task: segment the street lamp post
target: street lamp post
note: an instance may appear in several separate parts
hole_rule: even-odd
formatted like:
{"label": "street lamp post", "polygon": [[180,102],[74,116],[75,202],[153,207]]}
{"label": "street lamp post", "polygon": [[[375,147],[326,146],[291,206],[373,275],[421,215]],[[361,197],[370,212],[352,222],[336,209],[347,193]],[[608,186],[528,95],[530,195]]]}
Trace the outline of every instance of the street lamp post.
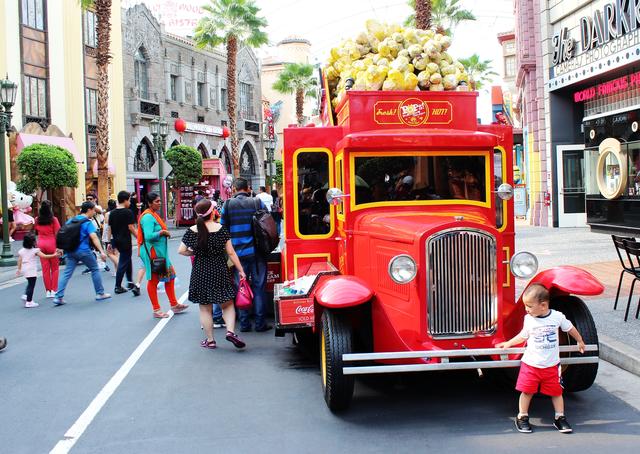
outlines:
{"label": "street lamp post", "polygon": [[0,81],[0,120],[0,197],[2,200],[2,215],[3,225],[2,229],[3,241],[2,251],[0,255],[0,267],[13,266],[17,264],[10,247],[8,206],[7,181],[5,135],[11,129],[11,109],[15,102],[17,91],[17,84],[9,81],[8,74],[5,80]]}
{"label": "street lamp post", "polygon": [[153,138],[154,151],[156,153],[158,165],[158,177],[160,189],[159,193],[161,204],[161,217],[165,218],[166,213],[165,206],[164,181],[163,168],[163,163],[165,143],[166,138],[168,135],[168,123],[163,119],[158,120],[154,118],[149,125],[151,134]]}
{"label": "street lamp post", "polygon": [[273,162],[275,143],[273,139],[268,138],[264,140],[265,148],[267,156],[267,171],[266,173],[268,178],[267,185],[271,188],[273,184],[275,173],[273,169]]}

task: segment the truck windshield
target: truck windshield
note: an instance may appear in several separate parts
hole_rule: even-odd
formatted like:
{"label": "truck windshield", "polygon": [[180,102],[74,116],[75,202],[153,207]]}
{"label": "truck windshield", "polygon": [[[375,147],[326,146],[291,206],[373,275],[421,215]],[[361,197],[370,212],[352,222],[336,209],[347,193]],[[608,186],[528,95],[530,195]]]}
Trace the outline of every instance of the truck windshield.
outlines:
{"label": "truck windshield", "polygon": [[374,203],[401,201],[456,200],[466,200],[486,203],[486,172],[486,155],[425,155],[414,156],[404,155],[354,157],[355,181],[355,205]]}

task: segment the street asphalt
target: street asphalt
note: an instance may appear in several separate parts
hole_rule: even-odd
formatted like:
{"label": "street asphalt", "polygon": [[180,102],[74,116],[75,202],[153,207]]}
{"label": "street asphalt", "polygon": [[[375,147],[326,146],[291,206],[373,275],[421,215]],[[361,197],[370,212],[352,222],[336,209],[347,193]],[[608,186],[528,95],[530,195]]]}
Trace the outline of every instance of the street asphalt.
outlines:
{"label": "street asphalt", "polygon": [[[347,412],[336,416],[327,409],[322,398],[318,365],[300,354],[291,344],[291,338],[275,338],[272,332],[246,334],[247,351],[238,351],[223,339],[223,331],[217,330],[218,350],[203,350],[196,306],[186,312],[170,319],[116,388],[72,448],[71,453],[237,453],[416,452],[507,452],[557,450],[568,452],[636,452],[640,441],[640,379],[604,362],[595,387],[566,397],[567,415],[576,433],[561,435],[551,425],[552,409],[549,399],[535,398],[531,413],[536,432],[528,435],[515,432],[513,421],[517,406],[517,394],[471,372],[404,376],[396,380],[358,379],[353,404]],[[24,309],[20,300],[24,284],[0,288],[0,335],[8,338],[9,346],[0,353],[0,453],[46,453],[54,448],[99,393],[159,322],[151,317],[151,306],[146,296],[116,295],[108,302],[95,302],[90,278],[77,271],[66,294],[67,306],[54,307],[44,298],[41,279],[36,288],[40,308]],[[190,264],[187,258],[175,256],[179,297],[187,290]],[[113,277],[103,272],[106,289],[113,290]],[[168,308],[165,294],[160,294],[164,309]],[[179,243],[173,240],[171,249],[175,251]]]}

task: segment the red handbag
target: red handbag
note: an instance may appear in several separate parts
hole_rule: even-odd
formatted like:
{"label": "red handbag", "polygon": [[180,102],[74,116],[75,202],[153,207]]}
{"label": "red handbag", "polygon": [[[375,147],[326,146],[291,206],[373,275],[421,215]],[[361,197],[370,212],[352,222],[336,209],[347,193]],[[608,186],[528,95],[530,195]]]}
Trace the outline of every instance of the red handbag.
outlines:
{"label": "red handbag", "polygon": [[247,310],[251,309],[252,305],[253,293],[250,286],[248,281],[245,279],[240,279],[239,286],[235,302],[237,309],[242,310]]}

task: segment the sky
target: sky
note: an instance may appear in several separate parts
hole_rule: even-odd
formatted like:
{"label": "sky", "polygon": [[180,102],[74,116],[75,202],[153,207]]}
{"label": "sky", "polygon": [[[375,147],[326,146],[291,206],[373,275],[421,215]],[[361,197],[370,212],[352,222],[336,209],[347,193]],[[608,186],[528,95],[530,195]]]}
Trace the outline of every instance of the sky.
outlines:
{"label": "sky", "polygon": [[[342,39],[353,37],[365,29],[365,21],[371,18],[390,23],[402,23],[412,11],[405,0],[324,0],[320,1],[304,0],[255,0],[269,24],[267,30],[271,44],[275,45],[282,39],[292,36],[305,38],[312,43],[312,51],[316,61],[322,63],[326,60],[331,47],[337,46]],[[515,23],[513,12],[513,0],[460,0],[460,6],[472,11],[479,20],[461,23],[454,32],[453,43],[450,52],[455,58],[464,58],[476,53],[483,59],[493,60],[493,69],[502,75],[502,50],[497,40],[497,33],[513,30]],[[143,0],[149,7],[156,11],[164,11],[167,21],[171,20],[175,27],[172,31],[178,34],[186,34],[186,29],[180,29],[178,24],[186,24],[198,17],[197,6],[203,4],[207,0]],[[491,110],[489,93],[481,93],[478,113],[484,122],[490,122]],[[142,2],[142,0],[122,0],[123,6]],[[268,55],[268,50],[262,49],[257,55]],[[496,77],[494,84],[499,85],[502,79]]]}

